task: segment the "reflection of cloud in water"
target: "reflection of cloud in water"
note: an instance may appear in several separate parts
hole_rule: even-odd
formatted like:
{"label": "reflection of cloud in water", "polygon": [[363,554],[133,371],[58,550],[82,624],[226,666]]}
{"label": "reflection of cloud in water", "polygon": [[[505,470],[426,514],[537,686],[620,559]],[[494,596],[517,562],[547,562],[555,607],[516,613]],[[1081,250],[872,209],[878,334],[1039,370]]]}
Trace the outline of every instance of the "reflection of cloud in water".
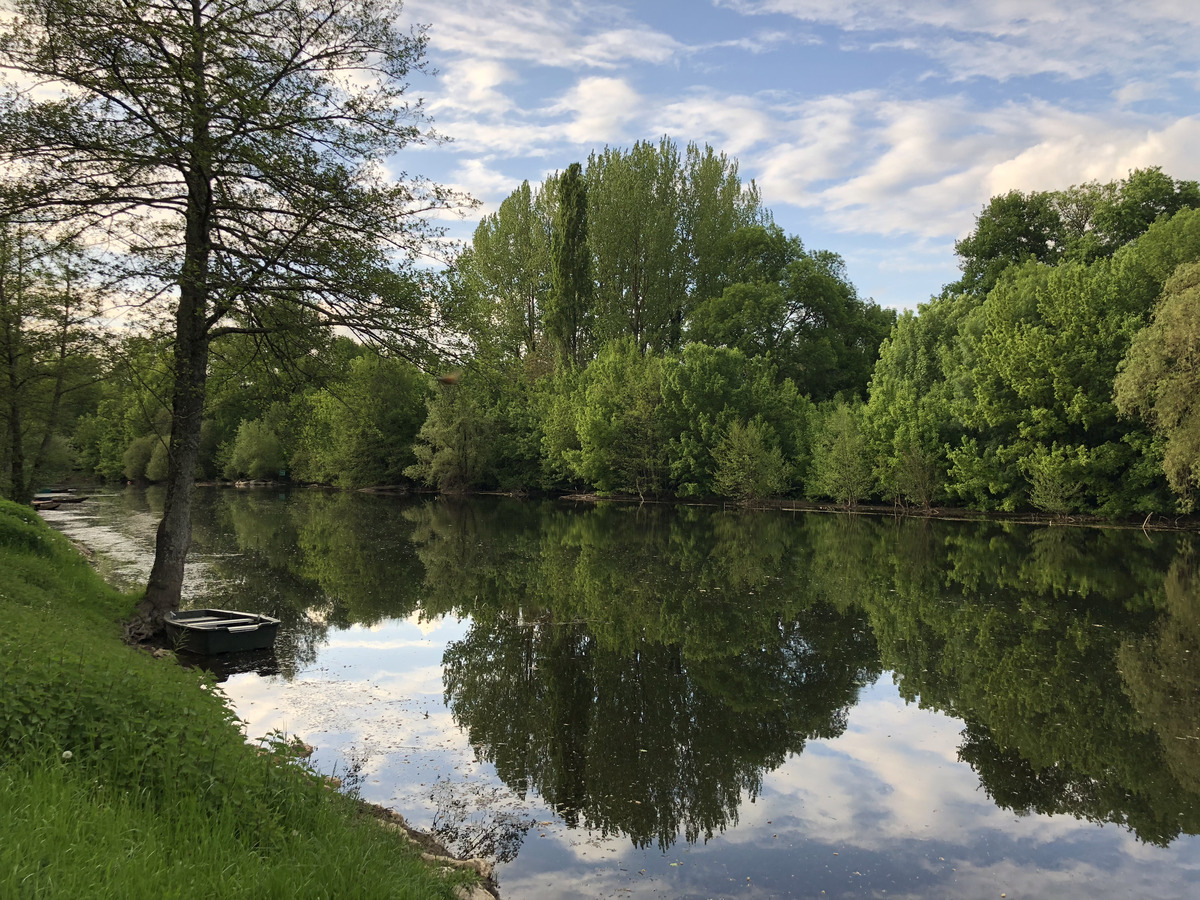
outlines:
{"label": "reflection of cloud in water", "polygon": [[1166,849],[1141,844],[1123,828],[1097,826],[1066,816],[1019,816],[993,805],[974,770],[956,759],[963,723],[944,714],[905,703],[888,677],[864,689],[843,734],[833,740],[810,740],[805,751],[765,774],[760,795],[740,799],[738,826],[695,845],[678,844],[666,852],[633,847],[624,835],[605,837],[582,828],[568,829],[532,792],[523,799],[502,784],[490,764],[481,764],[443,703],[442,655],[447,642],[460,639],[470,624],[452,619],[424,623],[414,617],[369,629],[356,627],[334,634],[317,665],[288,684],[281,679],[233,679],[229,691],[254,734],[285,725],[319,746],[315,761],[321,769],[346,768],[352,755],[365,757],[363,797],[395,808],[420,827],[432,827],[439,810],[479,801],[482,816],[534,819],[515,860],[497,869],[505,894],[530,900],[609,897],[748,897],[867,896],[910,897],[1126,897],[1186,898],[1194,893],[1196,839],[1185,837]]}
{"label": "reflection of cloud in water", "polygon": [[[1195,838],[1185,838],[1166,850],[1139,843],[1131,833],[1111,825],[1101,828],[1068,816],[1019,816],[996,807],[981,789],[976,773],[956,759],[961,723],[943,714],[906,705],[891,686],[883,680],[867,692],[852,712],[846,733],[834,740],[810,743],[807,750],[767,776],[757,802],[743,804],[740,827],[722,835],[722,843],[738,846],[750,869],[763,873],[789,868],[820,884],[820,890],[857,896],[869,896],[866,878],[874,889],[889,882],[888,897],[997,896],[1002,890],[1012,897],[1191,896],[1200,868],[1187,862],[1195,856]],[[789,866],[768,858],[784,847],[794,856]],[[693,848],[702,860],[708,848]]]}
{"label": "reflection of cloud in water", "polygon": [[466,621],[447,616],[427,617],[423,611],[417,610],[412,613],[404,620],[405,624],[418,629],[423,636],[430,637],[448,628],[454,633],[445,635],[445,641],[459,639],[466,631]]}
{"label": "reflection of cloud in water", "polygon": [[[442,700],[441,642],[425,639],[417,622],[395,621],[370,628],[357,626],[335,633],[322,652],[319,664],[302,672],[290,682],[281,678],[233,677],[225,687],[244,721],[249,735],[256,736],[277,728],[298,734],[318,748],[312,761],[322,771],[346,770],[352,757],[364,763],[363,798],[395,808],[418,826],[429,827],[433,811],[430,795],[437,783],[444,782],[478,779],[485,770],[490,784],[509,794],[487,767],[479,765],[466,737],[458,729]],[[427,633],[439,629],[449,641],[464,631],[468,625],[448,618]]]}

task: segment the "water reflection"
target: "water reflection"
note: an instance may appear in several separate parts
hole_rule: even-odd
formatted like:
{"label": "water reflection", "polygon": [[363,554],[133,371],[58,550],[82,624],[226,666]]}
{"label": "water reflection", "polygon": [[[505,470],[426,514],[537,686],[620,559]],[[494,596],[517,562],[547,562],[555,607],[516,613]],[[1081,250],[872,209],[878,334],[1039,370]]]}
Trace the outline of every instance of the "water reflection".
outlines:
{"label": "water reflection", "polygon": [[[736,824],[738,803],[758,795],[763,774],[804,749],[806,740],[840,735],[860,685],[878,676],[877,654],[863,615],[805,597],[782,567],[792,556],[787,523],[756,517],[752,531],[694,510],[681,518],[668,510],[613,507],[580,515],[551,509],[537,514],[498,505],[482,515],[478,505],[445,503],[413,508],[433,609],[469,610],[474,621],[467,637],[449,646],[444,660],[446,700],[480,757],[494,764],[502,780],[523,795],[533,789],[567,822],[666,849],[681,835],[690,843]],[[485,566],[461,555],[494,549]]]}
{"label": "water reflection", "polygon": [[[1161,845],[1200,831],[1200,560],[1190,537],[1121,530],[1049,528],[611,505],[574,508],[563,503],[504,499],[395,501],[346,494],[201,491],[195,542],[205,565],[225,586],[227,602],[284,619],[277,661],[285,678],[311,665],[334,630],[407,618],[469,617],[466,633],[448,644],[442,661],[445,701],[479,757],[520,797],[535,794],[566,823],[660,849],[707,840],[738,823],[740,807],[761,793],[766,775],[845,730],[865,687],[889,671],[904,700],[962,721],[958,751],[996,805],[1020,814],[1061,814],[1123,826],[1146,843]],[[154,497],[119,500],[139,514]]]}

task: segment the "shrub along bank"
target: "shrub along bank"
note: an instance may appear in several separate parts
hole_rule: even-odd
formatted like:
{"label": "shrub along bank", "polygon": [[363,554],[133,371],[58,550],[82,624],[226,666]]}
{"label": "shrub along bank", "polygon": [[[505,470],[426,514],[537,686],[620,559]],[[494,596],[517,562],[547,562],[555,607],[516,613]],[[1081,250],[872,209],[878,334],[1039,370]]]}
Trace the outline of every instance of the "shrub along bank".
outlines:
{"label": "shrub along bank", "polygon": [[265,752],[246,743],[237,721],[207,676],[127,647],[121,640],[119,621],[131,613],[134,599],[108,587],[61,535],[52,531],[30,509],[0,500],[0,897],[254,897],[452,898],[466,874],[430,870],[403,836],[380,827],[349,797],[331,790],[281,752]]}

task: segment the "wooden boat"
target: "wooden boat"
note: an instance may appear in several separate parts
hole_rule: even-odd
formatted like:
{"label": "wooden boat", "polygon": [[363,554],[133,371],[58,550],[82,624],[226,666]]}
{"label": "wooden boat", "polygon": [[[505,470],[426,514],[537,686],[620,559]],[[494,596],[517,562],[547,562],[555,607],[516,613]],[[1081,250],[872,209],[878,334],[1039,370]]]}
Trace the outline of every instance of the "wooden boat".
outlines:
{"label": "wooden boat", "polygon": [[166,631],[176,649],[203,655],[210,655],[240,651],[269,649],[273,646],[280,620],[267,615],[216,609],[197,609],[167,613],[165,621]]}

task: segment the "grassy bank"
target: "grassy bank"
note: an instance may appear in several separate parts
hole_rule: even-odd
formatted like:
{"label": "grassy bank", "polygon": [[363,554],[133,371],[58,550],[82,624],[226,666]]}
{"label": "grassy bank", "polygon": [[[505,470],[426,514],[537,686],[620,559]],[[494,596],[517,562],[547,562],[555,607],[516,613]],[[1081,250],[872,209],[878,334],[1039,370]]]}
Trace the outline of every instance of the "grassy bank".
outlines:
{"label": "grassy bank", "polygon": [[0,897],[356,898],[451,898],[464,873],[436,873],[418,859],[410,843],[363,815],[353,800],[333,791],[279,753],[265,753],[245,743],[235,718],[203,675],[123,645],[118,622],[132,611],[133,600],[106,585],[62,536],[52,531],[29,509],[0,500]]}

